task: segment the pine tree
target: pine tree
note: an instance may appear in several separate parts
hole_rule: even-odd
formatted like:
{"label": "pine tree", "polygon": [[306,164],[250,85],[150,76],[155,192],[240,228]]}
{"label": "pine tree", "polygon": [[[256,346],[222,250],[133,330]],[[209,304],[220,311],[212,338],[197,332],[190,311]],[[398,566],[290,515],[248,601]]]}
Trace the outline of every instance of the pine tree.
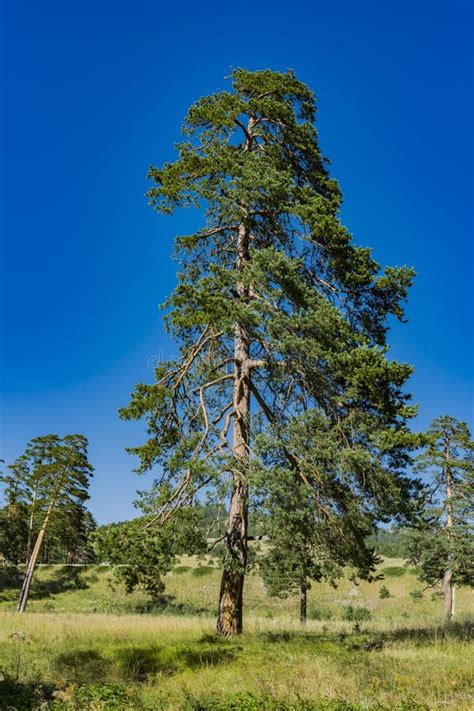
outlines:
{"label": "pine tree", "polygon": [[[176,161],[149,169],[153,185],[147,194],[156,211],[168,214],[181,207],[196,208],[204,223],[194,234],[178,237],[175,245],[180,265],[177,287],[166,303],[168,330],[180,343],[180,355],[158,366],[154,385],[138,384],[129,405],[120,412],[125,419],[147,419],[149,438],[144,444],[128,450],[140,457],[139,472],[156,468],[158,483],[173,490],[156,520],[161,523],[203,489],[214,488],[221,497],[229,496],[225,557],[216,630],[225,637],[242,631],[243,585],[248,559],[247,526],[254,444],[260,434],[268,438],[262,466],[282,456],[297,478],[307,487],[319,512],[336,527],[340,509],[367,522],[394,512],[410,497],[410,483],[402,475],[412,444],[405,420],[415,413],[403,388],[412,368],[387,359],[387,317],[404,318],[402,305],[413,277],[412,269],[389,267],[382,271],[368,249],[355,246],[339,217],[342,195],[321,154],[315,124],[316,107],[314,93],[291,72],[233,70],[230,89],[202,98],[188,110]],[[316,468],[314,436],[322,422],[325,435],[341,449],[340,468],[327,473]],[[295,433],[309,427],[307,439]]]}
{"label": "pine tree", "polygon": [[411,533],[409,544],[411,559],[419,566],[421,579],[433,586],[441,583],[444,597],[444,617],[449,621],[454,614],[454,584],[474,585],[474,533],[473,526],[474,504],[474,444],[467,424],[449,416],[443,416],[434,420],[427,433],[427,445],[418,458],[417,469],[431,476],[430,493],[427,504],[425,525]]}
{"label": "pine tree", "polygon": [[0,552],[7,564],[16,565],[24,559],[28,534],[27,517],[27,508],[24,483],[25,469],[20,463],[16,466],[9,467],[9,472],[0,474],[0,482],[2,489],[4,508],[0,509]]}
{"label": "pine tree", "polygon": [[14,470],[22,472],[25,495],[29,504],[26,569],[17,607],[18,612],[25,611],[34,574],[40,555],[47,531],[59,512],[66,518],[88,498],[88,484],[93,470],[87,457],[88,443],[84,435],[72,434],[61,438],[56,435],[48,435],[35,438],[28,443],[25,452],[13,466]]}
{"label": "pine tree", "polygon": [[333,561],[325,561],[318,546],[317,533],[315,525],[314,508],[304,488],[291,473],[289,477],[281,478],[281,472],[272,471],[271,496],[264,502],[259,502],[261,507],[268,505],[267,526],[268,543],[265,544],[266,550],[257,557],[267,593],[273,596],[285,598],[291,595],[299,594],[299,614],[301,623],[305,625],[307,618],[307,593],[311,586],[311,581],[319,581],[326,574],[334,573]]}
{"label": "pine tree", "polygon": [[116,578],[125,585],[127,593],[139,588],[147,594],[152,605],[162,600],[165,587],[163,576],[172,569],[178,555],[203,553],[205,549],[205,541],[199,528],[200,512],[193,507],[186,506],[181,508],[172,519],[160,527],[149,526],[151,516],[147,513],[130,521],[99,527],[92,537],[93,542],[99,560],[113,565]]}

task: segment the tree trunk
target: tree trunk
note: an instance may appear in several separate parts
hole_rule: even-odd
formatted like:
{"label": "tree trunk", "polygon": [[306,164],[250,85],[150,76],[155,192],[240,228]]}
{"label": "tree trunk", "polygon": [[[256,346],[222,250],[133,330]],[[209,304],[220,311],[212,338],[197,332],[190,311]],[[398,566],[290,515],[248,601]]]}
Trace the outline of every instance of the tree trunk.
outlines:
{"label": "tree trunk", "polygon": [[[234,353],[235,363],[234,397],[235,413],[233,424],[233,444],[234,466],[232,473],[233,485],[226,538],[226,553],[220,591],[217,625],[217,633],[226,637],[241,633],[243,628],[243,589],[247,558],[248,478],[250,398],[249,342],[247,331],[240,324],[236,324]],[[242,269],[249,260],[249,236],[243,223],[239,228],[237,247],[237,269]],[[241,283],[236,285],[239,297],[245,300],[248,296],[246,287]]]}
{"label": "tree trunk", "polygon": [[26,553],[26,565],[28,566],[31,554],[32,536],[33,532],[34,520],[34,516],[36,504],[38,489],[38,483],[36,483],[34,488],[32,501],[30,514],[28,526],[28,531]]}
{"label": "tree trunk", "polygon": [[17,611],[21,613],[25,612],[29,596],[30,589],[37,561],[39,556],[50,517],[56,501],[57,496],[55,495],[50,503],[44,520],[35,543],[33,550],[27,564],[25,575],[17,605]]}
{"label": "tree trunk", "polygon": [[442,586],[444,597],[444,613],[446,621],[448,621],[452,618],[454,610],[453,609],[453,594],[452,575],[452,571],[447,570],[444,575]]}
{"label": "tree trunk", "polygon": [[[453,505],[452,499],[453,495],[453,479],[451,469],[449,465],[450,449],[448,445],[445,452],[446,460],[445,472],[446,482],[446,491],[447,519],[446,523],[448,536],[449,545],[451,546],[451,530],[454,526]],[[444,613],[446,621],[449,622],[453,615],[453,584],[452,586],[453,571],[448,568],[444,574],[442,586],[444,597]],[[449,551],[448,564],[452,564],[452,555]]]}
{"label": "tree trunk", "polygon": [[34,547],[29,560],[27,566],[17,606],[17,611],[21,613],[25,612],[33,576],[39,554],[45,533],[45,529],[43,526],[39,533]]}
{"label": "tree trunk", "polygon": [[307,619],[307,589],[306,582],[302,582],[300,589],[300,623],[305,626]]}

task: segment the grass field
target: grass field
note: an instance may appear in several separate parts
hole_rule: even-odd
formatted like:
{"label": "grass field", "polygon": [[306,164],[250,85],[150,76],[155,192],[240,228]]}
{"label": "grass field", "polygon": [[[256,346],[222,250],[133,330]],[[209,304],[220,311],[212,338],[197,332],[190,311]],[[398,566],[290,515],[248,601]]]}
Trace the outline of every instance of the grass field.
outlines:
{"label": "grass field", "polygon": [[[309,594],[309,620],[304,631],[299,627],[297,599],[277,600],[268,598],[258,575],[249,575],[246,591],[246,633],[230,642],[214,636],[214,617],[220,573],[212,562],[183,559],[174,571],[166,577],[167,599],[159,609],[147,613],[147,599],[138,593],[127,595],[107,567],[72,568],[52,566],[40,569],[27,614],[21,617],[14,612],[15,589],[13,580],[0,579],[0,709],[174,709],[311,710],[344,711],[364,709],[469,709],[473,707],[472,670],[474,666],[472,639],[474,604],[470,590],[457,590],[458,621],[445,628],[441,623],[441,599],[423,590],[414,573],[399,560],[385,560],[381,567],[385,580],[357,586],[344,579],[336,590],[324,584],[315,584]],[[387,587],[391,597],[380,598],[381,586]]]}

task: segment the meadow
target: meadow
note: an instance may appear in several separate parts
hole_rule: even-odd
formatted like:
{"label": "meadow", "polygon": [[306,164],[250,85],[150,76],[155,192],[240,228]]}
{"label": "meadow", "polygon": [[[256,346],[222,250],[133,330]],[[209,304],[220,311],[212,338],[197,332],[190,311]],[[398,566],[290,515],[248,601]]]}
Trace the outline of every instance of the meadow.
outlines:
{"label": "meadow", "polygon": [[184,557],[166,579],[166,596],[153,607],[141,593],[127,594],[108,567],[43,566],[39,569],[26,615],[15,614],[16,580],[0,568],[0,709],[186,709],[197,711],[228,709],[283,711],[323,709],[331,711],[434,709],[470,709],[473,705],[473,680],[474,656],[472,642],[474,603],[471,590],[458,589],[456,621],[447,626],[442,624],[442,603],[438,594],[423,590],[415,572],[398,559],[386,559],[379,568],[385,579],[357,585],[344,578],[336,589],[320,582],[309,591],[308,622],[303,629],[298,622],[298,598],[278,599],[268,597],[258,574],[249,574],[245,594],[247,612],[244,635],[227,641],[214,636],[214,617],[220,574],[212,557],[200,561]]}

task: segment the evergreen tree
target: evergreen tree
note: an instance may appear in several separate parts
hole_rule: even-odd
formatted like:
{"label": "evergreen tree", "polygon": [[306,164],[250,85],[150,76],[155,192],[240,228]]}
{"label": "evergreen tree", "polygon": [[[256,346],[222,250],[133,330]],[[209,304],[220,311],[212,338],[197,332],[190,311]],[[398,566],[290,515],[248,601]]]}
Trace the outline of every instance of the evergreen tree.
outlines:
{"label": "evergreen tree", "polygon": [[95,550],[100,561],[110,563],[115,566],[115,576],[124,583],[128,593],[137,588],[145,591],[153,603],[160,599],[165,589],[165,585],[162,576],[171,570],[178,555],[186,553],[191,555],[204,552],[206,545],[202,527],[203,514],[202,507],[198,505],[181,507],[175,514],[172,521],[167,522],[159,528],[150,524],[153,520],[153,512],[159,508],[163,497],[168,498],[168,494],[154,487],[148,492],[139,492],[139,499],[134,503],[144,514],[132,520],[100,527],[92,537]]}
{"label": "evergreen tree", "polygon": [[17,466],[10,466],[8,474],[0,474],[0,482],[2,489],[4,508],[0,509],[0,552],[7,564],[16,565],[24,559],[28,534],[27,517],[27,506],[25,498],[25,488],[24,483],[25,469],[20,462]]}
{"label": "evergreen tree", "polygon": [[264,482],[268,497],[258,501],[259,509],[267,511],[266,521],[267,525],[266,529],[269,541],[265,544],[264,553],[259,555],[259,565],[267,592],[272,596],[285,598],[291,595],[299,594],[300,604],[300,622],[305,625],[307,617],[307,593],[311,586],[311,580],[320,581],[324,573],[329,575],[334,573],[333,561],[325,561],[318,546],[314,507],[303,486],[295,478],[293,472],[281,472],[274,468],[271,482]]}
{"label": "evergreen tree", "polygon": [[[187,114],[176,161],[150,169],[150,202],[159,213],[171,213],[178,207],[196,208],[206,221],[194,234],[178,237],[176,247],[181,266],[177,287],[167,302],[167,328],[180,343],[180,355],[156,368],[156,384],[139,384],[121,417],[147,420],[149,439],[130,451],[140,457],[139,472],[158,467],[158,484],[172,489],[157,520],[162,523],[180,507],[193,500],[199,490],[215,488],[219,497],[229,496],[225,557],[216,630],[226,636],[242,631],[243,583],[248,560],[247,529],[249,499],[252,495],[250,465],[257,456],[271,478],[273,458],[281,460],[305,486],[331,530],[337,531],[340,511],[344,511],[358,535],[378,519],[396,512],[410,497],[410,482],[402,475],[413,443],[405,421],[415,413],[403,388],[412,368],[387,359],[387,317],[404,318],[402,305],[414,273],[407,267],[381,269],[367,248],[356,247],[340,220],[341,192],[320,151],[315,124],[316,107],[314,93],[291,72],[235,70],[231,75],[231,88],[197,100]],[[322,429],[324,436],[342,452],[330,472],[320,471],[314,436]],[[259,434],[267,439],[259,456],[254,451]]]}
{"label": "evergreen tree", "polygon": [[443,416],[434,420],[427,433],[428,442],[417,462],[417,469],[428,474],[431,478],[430,496],[427,503],[425,525],[411,533],[409,544],[412,561],[419,566],[422,580],[432,586],[441,583],[444,596],[444,613],[447,621],[454,615],[454,584],[474,585],[474,533],[473,526],[474,504],[474,444],[467,424],[449,416]]}
{"label": "evergreen tree", "polygon": [[66,564],[79,563],[95,563],[95,553],[91,541],[91,537],[97,526],[93,516],[81,502],[72,502],[66,508],[62,507],[57,508],[54,516],[51,521],[40,559],[44,563],[62,563]]}
{"label": "evergreen tree", "polygon": [[27,561],[24,579],[17,607],[19,612],[25,611],[34,572],[41,553],[46,534],[60,511],[63,518],[70,516],[88,497],[89,480],[93,470],[87,458],[88,441],[83,435],[73,434],[61,438],[56,435],[49,435],[35,438],[28,443],[25,452],[13,466],[14,470],[22,472],[25,494],[29,504],[27,547]]}

